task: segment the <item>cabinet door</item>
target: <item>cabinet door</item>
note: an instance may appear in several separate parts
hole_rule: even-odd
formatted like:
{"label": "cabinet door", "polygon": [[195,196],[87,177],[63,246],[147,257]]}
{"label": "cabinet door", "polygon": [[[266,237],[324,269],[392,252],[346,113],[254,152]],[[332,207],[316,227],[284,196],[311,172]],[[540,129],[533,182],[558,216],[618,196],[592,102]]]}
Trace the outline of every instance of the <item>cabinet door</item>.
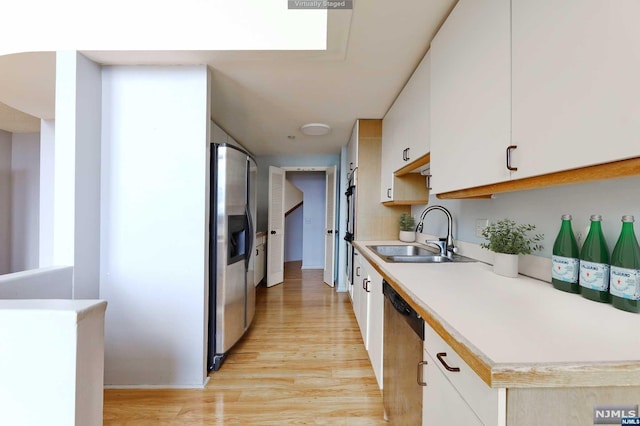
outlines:
{"label": "cabinet door", "polygon": [[430,107],[431,103],[430,98],[430,79],[431,55],[428,51],[401,93],[407,114],[407,140],[406,144],[408,149],[405,154],[403,159],[404,163],[409,163],[428,153],[430,149]]}
{"label": "cabinet door", "polygon": [[564,1],[544,0],[512,0],[513,64],[513,143],[518,145],[515,177],[519,178],[639,156],[640,112],[640,31],[638,24],[640,13],[640,2],[636,0],[568,0]]}
{"label": "cabinet door", "polygon": [[368,319],[369,299],[364,287],[364,281],[368,278],[367,269],[365,266],[366,260],[365,261],[356,249],[354,259],[354,281],[352,287],[352,299],[354,312],[365,346],[368,347]]}
{"label": "cabinet door", "polygon": [[382,152],[381,165],[381,202],[392,201],[397,198],[394,189],[393,173],[407,164],[430,152],[430,52],[427,53],[403,89],[383,120]]}
{"label": "cabinet door", "polygon": [[384,319],[384,297],[382,291],[382,276],[373,268],[369,266],[369,275],[370,281],[368,288],[370,293],[369,326],[369,342],[368,349],[370,360],[379,386],[382,390],[383,384],[383,345]]}
{"label": "cabinet door", "polygon": [[436,361],[424,350],[424,358],[427,363],[423,368],[424,380],[427,384],[423,389],[423,419],[422,423],[424,426],[445,425],[461,425],[470,426],[483,424],[456,389],[447,379],[444,374],[436,365]]}
{"label": "cabinet door", "polygon": [[510,178],[505,159],[506,150],[510,143],[511,90],[510,67],[510,0],[460,0],[431,43],[431,154],[432,192],[439,193],[503,181]]}
{"label": "cabinet door", "polygon": [[398,156],[396,146],[398,143],[398,122],[392,107],[383,120],[381,150],[382,154],[381,159],[381,171],[380,180],[381,184],[380,191],[380,202],[387,202],[393,200],[393,182],[394,172],[399,167],[400,163],[396,158]]}
{"label": "cabinet door", "polygon": [[261,282],[264,277],[265,273],[265,244],[259,244],[256,248],[255,264],[254,275],[255,273],[254,285],[257,286]]}
{"label": "cabinet door", "polygon": [[[489,425],[504,425],[506,416],[506,389],[490,388],[452,348],[429,326],[425,324],[424,350],[431,358],[430,365],[434,370],[438,369],[445,379],[455,390],[474,414],[480,419],[482,424]],[[430,374],[436,376],[435,380],[439,380],[439,376],[433,370]],[[450,372],[447,367],[458,369]],[[431,383],[427,382],[429,387]]]}
{"label": "cabinet door", "polygon": [[369,329],[370,307],[370,293],[366,291],[366,287],[370,278],[369,276],[366,259],[361,258],[362,273],[362,277],[354,283],[355,289],[353,290],[359,292],[359,308],[357,314],[358,321],[364,344],[366,349],[369,350]]}

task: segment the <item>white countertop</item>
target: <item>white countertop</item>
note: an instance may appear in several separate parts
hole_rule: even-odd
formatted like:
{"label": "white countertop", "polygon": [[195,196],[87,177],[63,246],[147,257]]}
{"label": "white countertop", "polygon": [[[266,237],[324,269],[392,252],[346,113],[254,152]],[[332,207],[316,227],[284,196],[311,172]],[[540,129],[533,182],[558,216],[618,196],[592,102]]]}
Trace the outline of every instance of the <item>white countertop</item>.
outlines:
{"label": "white countertop", "polygon": [[640,385],[640,315],[618,310],[609,304],[594,302],[577,295],[557,290],[549,283],[525,277],[508,278],[493,274],[491,266],[480,262],[472,263],[416,264],[387,263],[365,246],[376,244],[398,244],[390,241],[355,242],[356,247],[394,287],[407,295],[414,306],[431,326],[447,341],[488,384],[495,387],[550,386],[569,386]]}

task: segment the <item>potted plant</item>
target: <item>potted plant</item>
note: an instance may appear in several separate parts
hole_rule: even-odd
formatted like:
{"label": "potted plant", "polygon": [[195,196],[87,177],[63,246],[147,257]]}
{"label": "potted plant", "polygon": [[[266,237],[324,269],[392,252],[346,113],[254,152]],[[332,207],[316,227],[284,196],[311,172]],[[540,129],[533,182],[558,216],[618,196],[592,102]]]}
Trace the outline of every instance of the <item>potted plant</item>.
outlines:
{"label": "potted plant", "polygon": [[415,242],[415,221],[413,217],[408,213],[401,213],[400,218],[400,230],[399,237],[400,241],[407,242]]}
{"label": "potted plant", "polygon": [[539,250],[543,248],[540,242],[543,238],[543,234],[536,234],[530,235],[530,233],[536,229],[535,225],[527,224],[516,224],[516,222],[505,218],[484,228],[482,235],[489,243],[482,243],[480,247],[488,249],[494,252],[493,272],[497,274],[509,277],[517,277],[518,273],[518,254],[530,254],[534,251]]}

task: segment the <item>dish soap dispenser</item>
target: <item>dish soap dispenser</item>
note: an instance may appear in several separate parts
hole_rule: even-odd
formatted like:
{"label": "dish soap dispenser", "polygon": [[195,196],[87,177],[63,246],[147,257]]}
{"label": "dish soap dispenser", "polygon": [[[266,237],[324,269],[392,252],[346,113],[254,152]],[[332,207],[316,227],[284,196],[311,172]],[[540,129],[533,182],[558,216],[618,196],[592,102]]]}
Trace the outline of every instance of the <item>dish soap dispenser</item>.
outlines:
{"label": "dish soap dispenser", "polygon": [[579,282],[581,295],[586,298],[592,300],[606,303],[610,302],[609,285],[610,268],[609,265],[609,253],[607,245],[602,232],[601,223],[602,218],[601,215],[591,215],[590,219],[591,223],[589,231],[580,252],[580,267]]}
{"label": "dish soap dispenser", "polygon": [[634,216],[626,215],[621,218],[623,223],[619,238],[616,244],[611,257],[610,287],[611,299],[613,306],[619,309],[632,312],[640,312],[640,249],[633,228]]}
{"label": "dish soap dispenser", "polygon": [[555,288],[564,291],[575,293],[580,293],[580,287],[578,283],[579,271],[579,253],[577,243],[573,232],[571,223],[572,217],[570,214],[563,214],[562,219],[561,228],[554,243],[552,255],[552,283]]}

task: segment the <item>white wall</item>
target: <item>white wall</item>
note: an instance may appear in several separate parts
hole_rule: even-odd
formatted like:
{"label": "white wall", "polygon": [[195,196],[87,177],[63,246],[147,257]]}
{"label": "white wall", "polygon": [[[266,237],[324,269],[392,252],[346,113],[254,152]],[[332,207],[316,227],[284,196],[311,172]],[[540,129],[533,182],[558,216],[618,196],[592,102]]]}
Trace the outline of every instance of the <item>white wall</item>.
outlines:
{"label": "white wall", "polygon": [[301,190],[304,195],[303,208],[302,245],[302,269],[324,269],[324,237],[326,209],[326,189],[325,172],[287,172],[286,177],[289,181]]}
{"label": "white wall", "polygon": [[284,240],[284,262],[299,261],[303,260],[303,220],[304,204],[303,204],[286,216],[284,221],[285,227]]}
{"label": "white wall", "polygon": [[59,265],[75,265],[74,298],[97,298],[99,293],[100,209],[100,170],[101,116],[101,67],[75,51],[63,51],[56,54],[56,111],[53,180],[54,184],[53,215],[53,263]]}
{"label": "white wall", "polygon": [[284,199],[285,197],[284,206],[284,211],[288,212],[292,209],[298,205],[303,202],[303,193],[294,185],[287,179],[285,179],[284,192]]}
{"label": "white wall", "polygon": [[206,270],[207,240],[208,98],[208,71],[205,66],[181,67],[118,67],[103,68],[102,114],[101,263],[100,297],[109,301],[106,322],[105,385],[202,386],[206,377],[205,352],[207,275]]}
{"label": "white wall", "polygon": [[39,174],[40,178],[39,191],[40,196],[39,203],[39,267],[46,267],[54,265],[53,256],[54,220],[53,221],[54,201],[54,185],[55,149],[55,120],[41,120],[40,145],[40,170]]}
{"label": "white wall", "polygon": [[0,299],[72,299],[73,271],[73,267],[47,267],[45,268],[35,269],[7,274],[0,276]]}
{"label": "white wall", "polygon": [[94,299],[99,297],[100,262],[100,212],[101,118],[102,74],[100,66],[78,53],[76,61],[77,74],[76,97],[76,128],[75,167],[76,172],[75,191],[74,287],[74,299]]}
{"label": "white wall", "polygon": [[11,164],[12,152],[11,133],[0,130],[0,275],[11,272],[11,216],[12,212],[11,203],[12,196],[11,185]]}
{"label": "white wall", "polygon": [[11,162],[12,184],[12,239],[11,272],[23,271],[39,267],[39,198],[40,164],[40,133],[17,133],[12,135],[12,158]]}
{"label": "white wall", "polygon": [[[443,205],[451,211],[454,217],[454,238],[467,242],[478,243],[485,241],[475,236],[475,219],[488,219],[493,222],[506,217],[521,223],[530,223],[537,226],[537,231],[545,234],[544,249],[539,255],[550,258],[553,244],[560,227],[561,215],[565,213],[572,214],[574,233],[583,240],[586,236],[585,228],[589,226],[589,216],[594,213],[603,215],[602,229],[611,252],[621,231],[621,216],[627,214],[635,215],[636,221],[636,236],[640,239],[640,177],[619,179],[502,194],[497,194],[495,199],[463,200],[440,200],[431,195],[429,205]],[[441,212],[433,211],[427,217],[424,228],[425,233],[442,236],[446,235],[446,218]],[[425,206],[412,206],[412,215],[418,219]]]}

